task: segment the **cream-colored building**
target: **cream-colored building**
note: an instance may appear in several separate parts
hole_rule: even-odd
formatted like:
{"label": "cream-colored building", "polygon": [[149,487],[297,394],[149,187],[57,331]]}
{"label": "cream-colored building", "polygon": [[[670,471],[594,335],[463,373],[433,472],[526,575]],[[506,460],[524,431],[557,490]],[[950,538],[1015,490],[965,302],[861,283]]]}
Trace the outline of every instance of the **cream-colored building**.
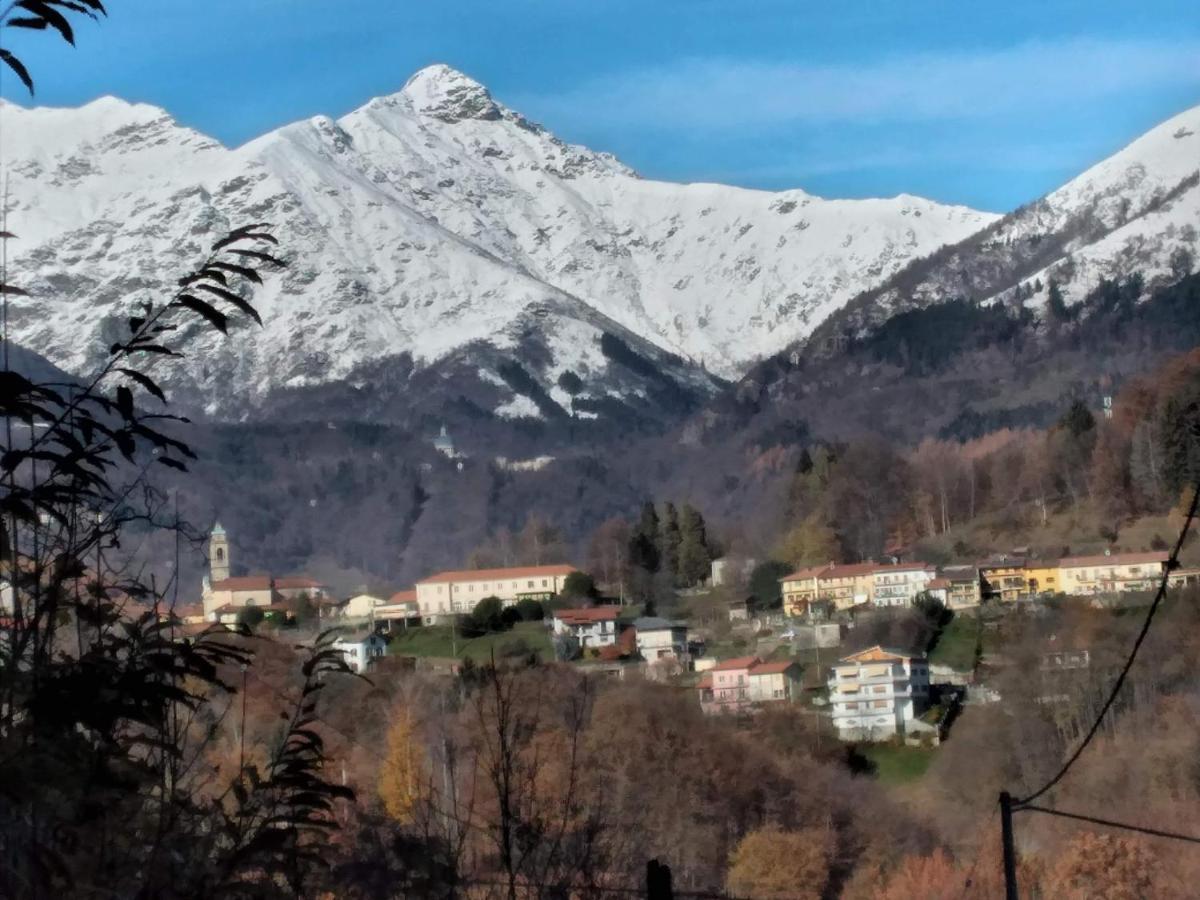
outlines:
{"label": "cream-colored building", "polygon": [[342,613],[346,618],[369,618],[374,610],[386,604],[386,599],[369,593],[363,593],[351,597],[344,605]]}
{"label": "cream-colored building", "polygon": [[205,577],[202,587],[202,604],[205,618],[210,621],[231,621],[239,609],[251,606],[274,610],[282,610],[284,601],[306,596],[316,602],[326,597],[325,589],[319,581],[302,576],[273,577],[269,575],[231,576],[231,553],[226,532],[218,522],[211,531],[209,546],[210,574]]}
{"label": "cream-colored building", "polygon": [[1059,563],[1060,591],[1070,595],[1116,594],[1124,592],[1151,591],[1157,589],[1163,575],[1169,555],[1165,550],[1147,552],[1108,554],[1062,558]]}
{"label": "cream-colored building", "polygon": [[443,616],[470,614],[480,601],[488,597],[497,597],[506,607],[526,598],[542,601],[553,599],[562,591],[567,576],[576,571],[575,567],[568,565],[546,565],[540,566],[448,571],[439,573],[417,582],[415,590],[421,617],[428,622]]}
{"label": "cream-colored building", "polygon": [[818,602],[829,603],[835,611],[840,611],[871,602],[874,595],[875,573],[880,567],[877,563],[859,563],[843,565],[832,564],[806,568],[790,574],[780,580],[785,614],[791,616],[807,616],[812,605]]}

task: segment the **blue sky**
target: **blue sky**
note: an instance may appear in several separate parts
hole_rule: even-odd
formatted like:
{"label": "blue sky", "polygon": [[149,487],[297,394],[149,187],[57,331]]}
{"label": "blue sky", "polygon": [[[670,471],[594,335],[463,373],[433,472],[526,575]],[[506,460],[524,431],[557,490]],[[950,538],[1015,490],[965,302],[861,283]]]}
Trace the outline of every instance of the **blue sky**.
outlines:
{"label": "blue sky", "polygon": [[[181,121],[233,145],[283,123],[318,113],[342,114],[374,96],[398,90],[413,71],[432,62],[447,62],[489,86],[496,97],[570,140],[613,152],[647,176],[677,180],[714,180],[770,189],[797,187],[826,196],[887,196],[905,192],[1002,211],[1048,191],[1158,122],[1200,101],[1200,16],[1194,0],[942,2],[811,2],[795,0],[343,0],[109,0],[111,17],[98,26],[80,25],[76,51],[39,33],[10,32],[6,40],[33,68],[42,104],[75,104],[105,93],[164,106]],[[4,96],[25,102],[7,77]]]}

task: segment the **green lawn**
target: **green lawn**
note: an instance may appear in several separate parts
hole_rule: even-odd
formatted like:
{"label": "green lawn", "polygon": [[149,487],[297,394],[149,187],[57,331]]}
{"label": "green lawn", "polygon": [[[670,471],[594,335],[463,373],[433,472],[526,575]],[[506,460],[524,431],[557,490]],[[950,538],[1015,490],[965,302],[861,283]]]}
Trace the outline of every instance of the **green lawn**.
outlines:
{"label": "green lawn", "polygon": [[523,641],[525,645],[543,659],[552,659],[552,649],[548,629],[541,622],[525,622],[517,624],[509,631],[472,638],[465,638],[460,633],[456,634],[450,626],[428,626],[412,628],[397,635],[389,646],[388,655],[448,658],[469,658],[477,662],[489,661],[494,651],[497,658],[501,657],[504,649],[519,641]]}
{"label": "green lawn", "polygon": [[931,749],[889,744],[860,745],[858,751],[876,766],[876,777],[882,782],[889,785],[901,785],[910,783],[920,779],[924,775],[932,761],[935,751]]}
{"label": "green lawn", "polygon": [[959,672],[968,672],[973,670],[975,662],[975,652],[978,629],[978,621],[972,612],[957,613],[943,631],[929,658],[931,663],[948,666]]}

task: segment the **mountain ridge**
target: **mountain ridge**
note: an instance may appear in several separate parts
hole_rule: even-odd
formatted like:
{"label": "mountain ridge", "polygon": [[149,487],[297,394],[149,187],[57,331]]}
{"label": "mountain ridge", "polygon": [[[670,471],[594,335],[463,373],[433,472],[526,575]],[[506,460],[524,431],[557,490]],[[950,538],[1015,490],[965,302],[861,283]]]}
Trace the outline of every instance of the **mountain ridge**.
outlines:
{"label": "mountain ridge", "polygon": [[681,381],[706,384],[705,370],[728,377],[810,329],[845,299],[924,252],[975,230],[992,215],[907,197],[890,200],[822,200],[800,191],[773,193],[714,185],[680,185],[643,179],[613,156],[568,143],[494,100],[485,87],[443,65],[414,74],[399,92],[372,99],[344,116],[303,119],[230,149],[148,105],[103,98],[75,110],[5,106],[4,115],[18,120],[3,148],[13,181],[14,273],[34,295],[13,305],[14,337],[76,374],[96,365],[126,308],[195,263],[212,236],[247,220],[274,222],[294,260],[287,272],[271,276],[258,296],[266,327],[258,334],[239,332],[230,343],[198,335],[198,360],[163,367],[165,385],[215,416],[246,415],[274,390],[347,378],[362,365],[406,354],[426,366],[480,340],[510,352],[522,341],[521,313],[549,306],[563,313],[543,328],[550,354],[532,373],[561,404],[570,401],[555,385],[565,371],[576,371],[596,400],[609,395],[613,380],[598,346],[602,331],[640,343]]}

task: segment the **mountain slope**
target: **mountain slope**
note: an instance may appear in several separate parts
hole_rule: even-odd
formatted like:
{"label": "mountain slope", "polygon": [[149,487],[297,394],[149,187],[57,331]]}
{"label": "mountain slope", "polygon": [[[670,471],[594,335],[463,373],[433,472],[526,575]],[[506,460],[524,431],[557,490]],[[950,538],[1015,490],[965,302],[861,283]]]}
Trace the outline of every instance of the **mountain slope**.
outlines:
{"label": "mountain slope", "polygon": [[[271,278],[258,296],[266,327],[236,332],[228,341],[204,334],[188,361],[165,363],[160,375],[177,396],[219,415],[238,416],[258,407],[275,391],[349,380],[391,358],[424,367],[483,346],[518,359],[560,407],[570,400],[555,384],[564,370],[576,371],[592,401],[643,394],[599,347],[608,332],[690,391],[712,392],[714,384],[700,366],[725,375],[805,334],[841,303],[937,246],[959,239],[991,221],[991,215],[908,197],[866,201],[825,201],[797,191],[773,194],[712,185],[676,185],[646,181],[608,155],[569,145],[494,101],[483,87],[443,65],[419,71],[398,94],[377,99],[337,121],[323,116],[295,123],[232,150],[176,123],[162,110],[105,98],[76,110],[26,109],[5,103],[5,161],[12,178],[15,279],[33,292],[11,310],[15,338],[71,372],[85,372],[98,362],[127,308],[193,265],[220,231],[251,220],[275,223],[292,266]],[[482,365],[478,377],[495,383],[495,366]],[[516,358],[532,343],[541,349],[535,358]],[[504,409],[529,408],[513,393]]]}
{"label": "mountain slope", "polygon": [[856,333],[896,313],[959,297],[985,302],[1008,301],[1039,307],[1045,303],[1051,281],[1058,283],[1068,304],[1082,300],[1102,279],[1123,278],[1136,271],[1146,278],[1146,290],[1185,276],[1200,256],[1200,105],[1176,115],[1048,195],[1017,210],[962,241],[915,262],[878,287],[865,292],[828,320],[807,346],[812,349],[827,345],[835,336]]}

